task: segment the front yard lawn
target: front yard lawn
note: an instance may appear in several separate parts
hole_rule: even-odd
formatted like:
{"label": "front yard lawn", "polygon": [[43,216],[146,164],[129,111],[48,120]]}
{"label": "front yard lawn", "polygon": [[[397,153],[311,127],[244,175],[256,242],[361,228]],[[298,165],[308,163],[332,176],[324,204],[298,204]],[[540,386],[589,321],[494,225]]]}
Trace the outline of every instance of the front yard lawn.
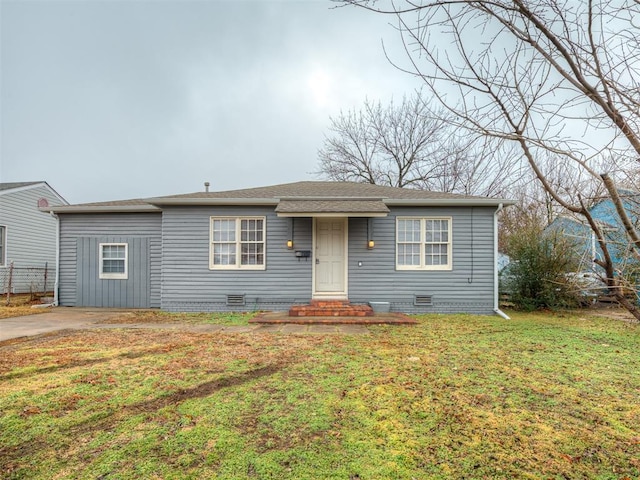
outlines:
{"label": "front yard lawn", "polygon": [[415,327],[370,326],[371,335],[195,334],[148,330],[102,330],[67,332],[0,345],[0,477],[12,479],[137,479],[141,478],[300,479],[427,479],[432,478],[631,479],[640,477],[640,331],[639,325],[583,314],[514,314],[511,322],[497,317],[462,316],[423,316]]}

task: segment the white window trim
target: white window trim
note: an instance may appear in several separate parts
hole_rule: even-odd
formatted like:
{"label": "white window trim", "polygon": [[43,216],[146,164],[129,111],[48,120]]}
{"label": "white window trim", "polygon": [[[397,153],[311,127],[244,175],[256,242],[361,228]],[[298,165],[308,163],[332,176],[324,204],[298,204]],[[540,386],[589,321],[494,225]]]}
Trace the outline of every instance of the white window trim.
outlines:
{"label": "white window trim", "polygon": [[[419,271],[429,270],[430,271],[451,271],[453,264],[452,217],[444,216],[427,216],[423,217],[415,216],[402,216],[396,217],[395,258],[396,270]],[[402,220],[420,220],[420,265],[398,265],[398,244],[403,242],[398,242],[398,223]],[[445,265],[426,265],[425,261],[426,229],[426,220],[448,220],[448,242],[437,242],[437,244],[446,244],[448,253],[447,259],[448,263]]]}
{"label": "white window trim", "polygon": [[1,228],[3,233],[0,233],[0,239],[2,247],[2,255],[0,255],[0,267],[7,267],[7,260],[6,262],[7,255],[7,242],[8,232],[7,234],[8,229],[6,225],[0,225],[0,230]]}
{"label": "white window trim", "polygon": [[[209,244],[209,270],[266,270],[267,256],[267,244],[266,240],[267,232],[267,224],[265,216],[210,216],[210,226],[209,231],[210,235]],[[231,220],[235,220],[236,236],[236,263],[233,265],[214,265],[213,230],[214,220]],[[263,253],[264,261],[262,265],[241,265],[241,220],[262,220],[263,224]]]}
{"label": "white window trim", "polygon": [[[106,243],[99,243],[99,279],[128,279],[128,243],[112,242]],[[124,246],[124,272],[120,273],[110,272],[103,272],[103,246]]]}

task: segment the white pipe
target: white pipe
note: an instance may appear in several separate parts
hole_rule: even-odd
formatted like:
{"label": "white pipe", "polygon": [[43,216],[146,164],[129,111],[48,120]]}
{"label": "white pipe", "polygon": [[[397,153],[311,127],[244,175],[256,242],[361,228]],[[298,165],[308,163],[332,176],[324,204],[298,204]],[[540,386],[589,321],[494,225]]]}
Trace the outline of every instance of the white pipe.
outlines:
{"label": "white pipe", "polygon": [[51,210],[50,214],[56,221],[56,268],[54,288],[54,297],[53,306],[58,306],[59,304],[58,292],[59,286],[60,259],[60,221],[58,216]]}
{"label": "white pipe", "polygon": [[503,203],[500,203],[497,209],[494,213],[494,307],[493,311],[498,315],[507,320],[510,320],[510,317],[500,310],[499,305],[499,282],[498,259],[499,254],[498,249],[498,214],[504,207]]}

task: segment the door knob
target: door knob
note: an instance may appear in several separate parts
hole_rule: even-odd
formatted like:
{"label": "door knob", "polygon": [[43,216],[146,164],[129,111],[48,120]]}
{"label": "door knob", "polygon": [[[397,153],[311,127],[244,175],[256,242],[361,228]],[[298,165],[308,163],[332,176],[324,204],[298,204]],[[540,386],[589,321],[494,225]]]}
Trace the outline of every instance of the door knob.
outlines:
{"label": "door knob", "polygon": [[319,259],[316,258],[315,263],[318,264],[320,263]]}

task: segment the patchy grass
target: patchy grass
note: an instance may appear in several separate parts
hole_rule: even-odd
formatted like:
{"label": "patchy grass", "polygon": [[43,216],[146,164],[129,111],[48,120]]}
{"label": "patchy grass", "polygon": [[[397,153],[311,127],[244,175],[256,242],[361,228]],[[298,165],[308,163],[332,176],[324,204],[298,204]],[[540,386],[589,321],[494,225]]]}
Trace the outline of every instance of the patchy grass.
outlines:
{"label": "patchy grass", "polygon": [[246,312],[242,313],[228,312],[206,313],[173,313],[156,310],[133,310],[115,318],[110,318],[106,323],[115,324],[158,323],[208,324],[217,324],[231,326],[248,325],[248,321],[256,315],[256,312]]}
{"label": "patchy grass", "polygon": [[86,331],[41,337],[0,346],[0,477],[14,479],[110,478],[333,479],[493,478],[628,479],[640,477],[640,334],[638,325],[591,316],[538,314],[515,314],[510,322],[497,317],[455,316],[423,316],[414,327],[371,326],[371,335],[195,334],[155,331]]}
{"label": "patchy grass", "polygon": [[49,310],[46,308],[32,308],[33,305],[40,305],[43,303],[38,299],[32,300],[31,295],[19,294],[21,295],[11,295],[8,304],[6,295],[0,296],[0,319],[34,314],[43,313]]}

